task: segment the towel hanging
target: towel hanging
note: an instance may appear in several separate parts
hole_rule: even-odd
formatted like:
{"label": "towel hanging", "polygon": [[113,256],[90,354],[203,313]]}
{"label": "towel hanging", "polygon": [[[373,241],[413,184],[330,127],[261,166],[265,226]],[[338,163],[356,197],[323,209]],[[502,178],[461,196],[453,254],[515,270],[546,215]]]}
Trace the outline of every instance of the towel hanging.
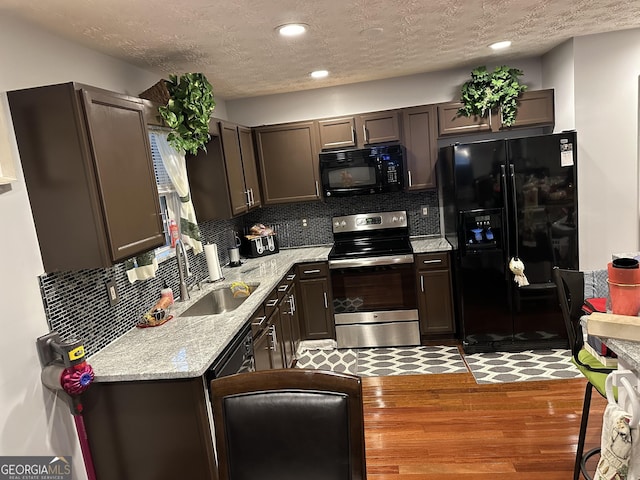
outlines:
{"label": "towel hanging", "polygon": [[[601,443],[601,455],[596,470],[595,479],[602,480],[624,479],[633,480],[640,478],[640,436],[638,428],[640,421],[640,398],[637,391],[633,387],[629,379],[636,380],[632,372],[622,370],[610,373],[607,377],[605,385],[607,399],[608,403],[603,416]],[[618,402],[614,399],[613,390],[614,383],[618,383]]]}

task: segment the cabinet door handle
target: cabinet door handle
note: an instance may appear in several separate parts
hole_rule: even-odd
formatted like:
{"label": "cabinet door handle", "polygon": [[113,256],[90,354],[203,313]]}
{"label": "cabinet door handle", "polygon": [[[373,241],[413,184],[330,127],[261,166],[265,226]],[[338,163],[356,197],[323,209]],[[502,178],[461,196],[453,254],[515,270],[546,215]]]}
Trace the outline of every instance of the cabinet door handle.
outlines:
{"label": "cabinet door handle", "polygon": [[262,327],[265,322],[267,318],[266,316],[260,316],[262,317],[258,317],[259,322],[252,322],[252,326],[257,327]]}
{"label": "cabinet door handle", "polygon": [[328,309],[328,302],[327,293],[325,292],[323,292],[324,300],[325,309]]}
{"label": "cabinet door handle", "polygon": [[252,188],[249,189],[250,195],[250,206],[253,206],[255,204],[253,190]]}
{"label": "cabinet door handle", "polygon": [[413,186],[412,185],[412,177],[411,172],[412,171],[408,170],[408,179],[409,187]]}
{"label": "cabinet door handle", "polygon": [[246,200],[247,206],[249,206],[250,208],[251,204],[250,193],[248,189],[244,192],[246,196]]}
{"label": "cabinet door handle", "polygon": [[290,298],[291,310],[291,315],[294,315],[297,309],[296,302],[294,294],[291,294]]}
{"label": "cabinet door handle", "polygon": [[275,307],[278,302],[277,298],[266,302],[266,306],[269,307]]}
{"label": "cabinet door handle", "polygon": [[303,272],[305,275],[312,274],[320,273],[320,269],[314,269],[312,270],[304,270]]}
{"label": "cabinet door handle", "polygon": [[363,124],[363,143],[368,143],[367,132],[366,125]]}
{"label": "cabinet door handle", "polygon": [[289,285],[282,285],[278,287],[278,291],[281,292],[285,292],[287,290],[288,286]]}
{"label": "cabinet door handle", "polygon": [[277,352],[277,337],[275,325],[271,325],[271,332],[272,346],[272,350],[275,352]]}
{"label": "cabinet door handle", "polygon": [[355,128],[353,127],[351,127],[351,142],[354,146],[355,144]]}
{"label": "cabinet door handle", "polygon": [[286,280],[289,281],[293,281],[295,279],[296,275],[297,274],[289,274],[291,275],[287,275]]}
{"label": "cabinet door handle", "polygon": [[421,274],[420,279],[421,291],[423,294],[425,290],[424,289],[424,278]]}
{"label": "cabinet door handle", "polygon": [[433,260],[423,260],[423,264],[437,264],[442,263],[442,260],[440,259],[435,259]]}
{"label": "cabinet door handle", "polygon": [[319,186],[318,181],[315,181],[315,185],[316,195],[317,197],[321,196],[319,194]]}

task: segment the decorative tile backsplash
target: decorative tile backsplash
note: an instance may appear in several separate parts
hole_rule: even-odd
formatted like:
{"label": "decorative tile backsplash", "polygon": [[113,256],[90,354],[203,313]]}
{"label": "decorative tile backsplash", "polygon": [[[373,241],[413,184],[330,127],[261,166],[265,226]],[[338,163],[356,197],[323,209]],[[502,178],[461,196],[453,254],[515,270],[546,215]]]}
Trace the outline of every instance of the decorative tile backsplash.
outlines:
{"label": "decorative tile backsplash", "polygon": [[[171,258],[161,263],[155,278],[130,284],[122,263],[109,268],[44,274],[39,278],[45,310],[50,329],[56,331],[65,339],[76,338],[82,339],[88,355],[92,355],[136,325],[146,311],[154,305],[158,299],[165,280],[178,296],[179,279],[175,259]],[[298,203],[264,207],[237,219],[203,222],[200,226],[203,243],[217,243],[221,264],[226,265],[229,261],[227,250],[231,243],[232,232],[241,233],[257,222],[274,227],[277,233],[281,248],[326,244],[332,243],[331,218],[338,215],[398,210],[407,210],[411,235],[439,234],[439,218],[438,199],[436,191],[424,192],[386,194],[341,198],[332,198],[322,202]],[[194,276],[188,281],[192,282],[203,280],[208,274],[204,253],[195,256],[189,251],[189,259]],[[105,283],[113,278],[116,282],[120,302],[113,307],[109,302]],[[428,206],[428,216],[422,216],[422,206]],[[303,227],[302,219],[306,219],[307,226]]]}

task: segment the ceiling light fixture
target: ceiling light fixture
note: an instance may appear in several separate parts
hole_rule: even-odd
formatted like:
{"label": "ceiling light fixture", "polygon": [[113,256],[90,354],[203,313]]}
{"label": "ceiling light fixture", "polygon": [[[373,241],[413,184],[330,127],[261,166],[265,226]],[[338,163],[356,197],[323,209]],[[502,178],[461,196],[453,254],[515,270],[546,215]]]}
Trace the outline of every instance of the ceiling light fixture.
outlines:
{"label": "ceiling light fixture", "polygon": [[280,35],[289,37],[301,35],[307,31],[308,25],[300,23],[292,23],[288,24],[284,24],[277,27],[276,28]]}
{"label": "ceiling light fixture", "polygon": [[511,46],[511,41],[500,41],[489,45],[490,48],[494,50],[500,50],[505,49]]}
{"label": "ceiling light fixture", "polygon": [[326,70],[319,70],[311,72],[310,76],[317,79],[320,78],[324,78],[328,76],[329,72]]}

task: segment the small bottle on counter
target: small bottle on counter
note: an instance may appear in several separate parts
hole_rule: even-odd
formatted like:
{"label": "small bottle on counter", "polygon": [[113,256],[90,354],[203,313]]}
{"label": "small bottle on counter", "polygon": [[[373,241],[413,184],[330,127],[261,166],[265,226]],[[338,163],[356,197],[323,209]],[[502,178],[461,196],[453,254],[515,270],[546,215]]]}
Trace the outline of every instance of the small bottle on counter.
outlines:
{"label": "small bottle on counter", "polygon": [[161,291],[161,298],[168,298],[170,301],[170,305],[174,303],[174,297],[172,289],[169,287],[166,281],[164,281],[163,287]]}
{"label": "small bottle on counter", "polygon": [[174,248],[179,237],[179,232],[178,227],[174,219],[173,221],[173,218],[170,222],[169,230],[171,241],[171,247]]}

